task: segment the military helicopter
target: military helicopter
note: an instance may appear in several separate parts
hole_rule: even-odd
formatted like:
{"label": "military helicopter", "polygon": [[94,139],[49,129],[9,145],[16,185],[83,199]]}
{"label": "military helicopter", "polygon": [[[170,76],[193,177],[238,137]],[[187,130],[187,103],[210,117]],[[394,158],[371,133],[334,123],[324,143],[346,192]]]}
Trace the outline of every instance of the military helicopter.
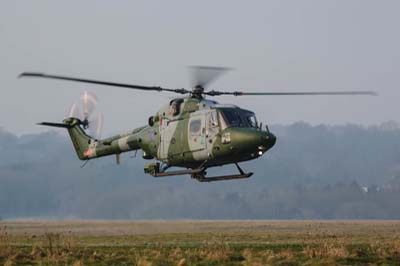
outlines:
{"label": "military helicopter", "polygon": [[[103,139],[97,139],[87,132],[91,127],[93,122],[89,118],[92,108],[90,103],[94,99],[89,95],[84,97],[83,115],[76,115],[73,110],[68,117],[60,123],[42,122],[38,125],[63,128],[67,129],[78,157],[82,160],[86,161],[103,156],[116,155],[116,162],[120,164],[120,153],[141,149],[143,158],[149,160],[155,159],[158,161],[147,164],[144,168],[144,172],[155,177],[160,177],[180,175],[188,175],[201,182],[206,182],[247,178],[251,176],[252,172],[245,173],[237,163],[259,158],[276,144],[276,136],[269,131],[268,126],[258,122],[253,112],[234,105],[222,104],[206,98],[225,95],[240,96],[332,95],[377,95],[372,91],[340,91],[318,92],[256,92],[205,90],[206,86],[217,77],[230,69],[221,67],[191,66],[193,77],[193,89],[189,90],[183,88],[173,89],[154,86],[145,86],[128,84],[40,73],[24,72],[18,77],[32,77],[54,79],[148,91],[167,92],[179,94],[188,96],[173,99],[153,116],[149,117],[146,125],[125,133]],[[234,164],[240,173],[222,176],[206,177],[206,170],[211,167]],[[186,169],[169,171],[169,167],[182,167]],[[101,119],[94,119],[98,123]]]}

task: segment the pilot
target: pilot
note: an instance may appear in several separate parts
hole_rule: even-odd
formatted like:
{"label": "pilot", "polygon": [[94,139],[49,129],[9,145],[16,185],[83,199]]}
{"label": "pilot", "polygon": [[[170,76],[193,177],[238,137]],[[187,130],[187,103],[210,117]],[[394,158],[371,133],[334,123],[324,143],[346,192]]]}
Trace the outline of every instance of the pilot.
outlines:
{"label": "pilot", "polygon": [[170,105],[171,114],[174,116],[178,115],[180,112],[180,106],[183,100],[181,99],[176,99],[172,101]]}

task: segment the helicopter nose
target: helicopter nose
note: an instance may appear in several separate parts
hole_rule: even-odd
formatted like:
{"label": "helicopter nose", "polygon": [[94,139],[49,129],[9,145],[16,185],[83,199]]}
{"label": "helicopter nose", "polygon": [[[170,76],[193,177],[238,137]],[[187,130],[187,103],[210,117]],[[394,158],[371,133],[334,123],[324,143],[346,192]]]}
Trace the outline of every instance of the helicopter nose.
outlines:
{"label": "helicopter nose", "polygon": [[267,142],[268,149],[272,148],[275,145],[276,141],[276,136],[274,134],[270,133],[268,133]]}
{"label": "helicopter nose", "polygon": [[268,150],[274,146],[276,142],[276,138],[273,134],[269,132],[243,128],[232,128],[229,130],[232,142],[231,143],[234,148],[239,151],[256,155],[260,156],[264,154]]}
{"label": "helicopter nose", "polygon": [[265,152],[270,149],[275,145],[276,141],[276,136],[273,134],[269,132],[261,132],[262,134],[262,138],[261,136],[262,142],[262,144],[258,147],[259,151],[259,155],[261,155]]}

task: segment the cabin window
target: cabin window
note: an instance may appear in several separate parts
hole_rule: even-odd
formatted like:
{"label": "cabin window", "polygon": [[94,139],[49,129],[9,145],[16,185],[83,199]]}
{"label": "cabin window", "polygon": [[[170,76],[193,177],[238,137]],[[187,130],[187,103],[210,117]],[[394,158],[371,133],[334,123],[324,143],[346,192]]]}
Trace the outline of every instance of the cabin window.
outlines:
{"label": "cabin window", "polygon": [[193,135],[200,135],[201,125],[201,119],[195,119],[190,122],[190,134]]}

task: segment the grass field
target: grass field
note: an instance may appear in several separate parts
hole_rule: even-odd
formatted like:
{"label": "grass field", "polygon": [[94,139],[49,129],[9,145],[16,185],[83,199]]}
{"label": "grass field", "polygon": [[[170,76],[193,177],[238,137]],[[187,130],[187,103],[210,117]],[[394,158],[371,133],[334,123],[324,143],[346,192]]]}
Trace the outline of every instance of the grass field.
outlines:
{"label": "grass field", "polygon": [[120,265],[138,265],[142,266],[171,265],[187,266],[192,265],[339,265],[400,265],[400,221],[2,221],[0,225],[0,265]]}

